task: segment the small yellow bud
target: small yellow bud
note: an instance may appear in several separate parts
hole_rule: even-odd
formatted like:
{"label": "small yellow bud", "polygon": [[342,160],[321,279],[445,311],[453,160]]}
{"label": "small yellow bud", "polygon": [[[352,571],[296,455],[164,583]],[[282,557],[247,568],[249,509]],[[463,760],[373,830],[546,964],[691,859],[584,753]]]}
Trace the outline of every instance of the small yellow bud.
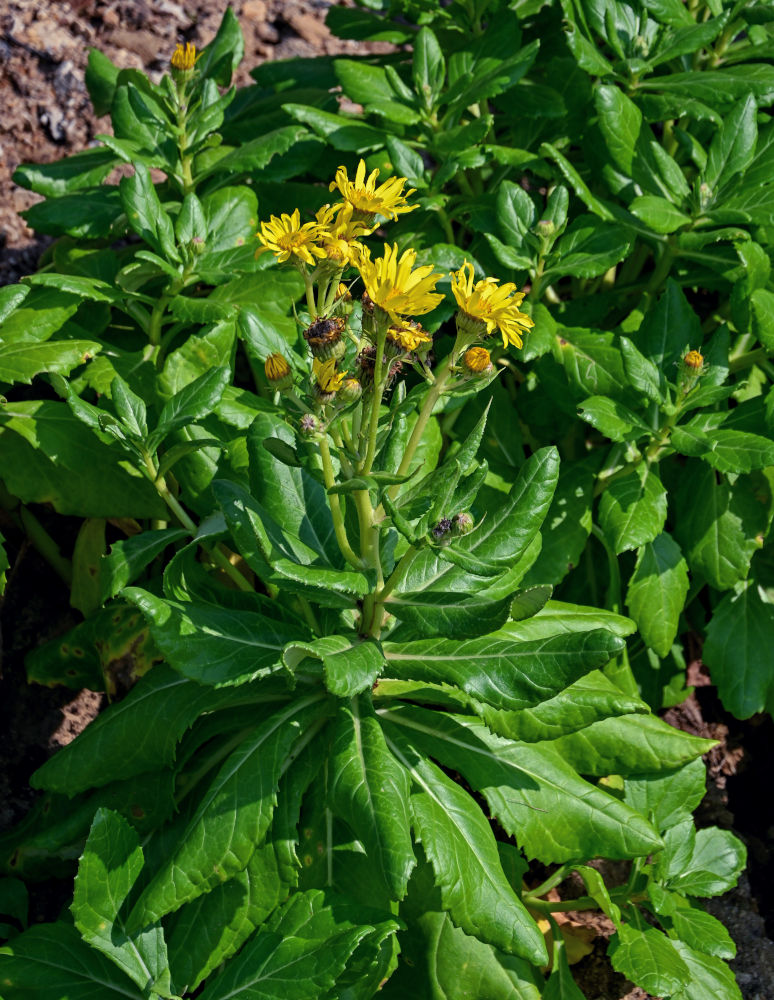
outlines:
{"label": "small yellow bud", "polygon": [[488,374],[492,371],[492,367],[491,357],[489,351],[482,347],[472,347],[466,351],[463,357],[463,365],[467,372],[474,375],[484,375]]}
{"label": "small yellow bud", "polygon": [[181,72],[189,72],[193,70],[196,62],[196,48],[193,43],[187,42],[184,48],[182,44],[178,43],[170,61],[172,68]]}
{"label": "small yellow bud", "polygon": [[290,367],[286,359],[280,353],[272,353],[267,358],[265,362],[264,368],[267,379],[273,388],[283,388],[290,384],[292,380],[292,375]]}
{"label": "small yellow bud", "polygon": [[701,353],[697,350],[690,350],[683,359],[686,367],[694,373],[699,373],[703,367],[704,363],[704,359]]}

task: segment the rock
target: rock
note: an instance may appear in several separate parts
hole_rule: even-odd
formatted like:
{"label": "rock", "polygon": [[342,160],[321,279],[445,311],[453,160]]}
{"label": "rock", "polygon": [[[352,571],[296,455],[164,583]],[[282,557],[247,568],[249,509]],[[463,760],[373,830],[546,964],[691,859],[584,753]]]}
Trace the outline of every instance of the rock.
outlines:
{"label": "rock", "polygon": [[264,0],[246,0],[242,9],[242,16],[254,22],[259,23],[263,22],[267,20],[267,7]]}

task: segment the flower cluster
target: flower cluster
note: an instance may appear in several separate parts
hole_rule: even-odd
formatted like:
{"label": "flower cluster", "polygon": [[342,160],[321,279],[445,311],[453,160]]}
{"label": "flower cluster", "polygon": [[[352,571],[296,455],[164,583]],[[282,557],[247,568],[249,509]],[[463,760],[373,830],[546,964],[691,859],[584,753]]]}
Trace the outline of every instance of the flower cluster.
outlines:
{"label": "flower cluster", "polygon": [[[258,254],[270,252],[279,263],[295,265],[304,279],[309,317],[303,335],[313,362],[305,405],[329,421],[371,393],[379,400],[407,362],[414,365],[433,385],[437,383],[426,365],[433,338],[417,319],[431,313],[445,298],[436,288],[443,277],[431,264],[418,263],[418,251],[384,243],[384,253],[377,258],[363,241],[382,220],[395,219],[418,206],[406,203],[413,190],[406,190],[407,178],[393,177],[378,185],[379,170],[366,174],[366,163],[361,160],[352,180],[342,165],[328,189],[339,192],[343,200],[320,207],[313,220],[303,221],[299,209],[260,224]],[[457,337],[442,383],[478,379],[483,383],[495,374],[489,351],[475,344],[499,331],[504,345],[521,346],[524,333],[534,324],[520,308],[524,297],[512,283],[501,283],[489,276],[475,282],[474,266],[466,260],[460,269],[451,273],[451,289],[458,306]],[[280,392],[291,386],[290,367],[280,365],[281,356],[271,355],[266,364],[267,382]],[[361,289],[359,332],[350,331],[349,320],[355,306],[349,289],[359,279]],[[349,342],[355,345],[349,361],[350,375],[345,361]]]}

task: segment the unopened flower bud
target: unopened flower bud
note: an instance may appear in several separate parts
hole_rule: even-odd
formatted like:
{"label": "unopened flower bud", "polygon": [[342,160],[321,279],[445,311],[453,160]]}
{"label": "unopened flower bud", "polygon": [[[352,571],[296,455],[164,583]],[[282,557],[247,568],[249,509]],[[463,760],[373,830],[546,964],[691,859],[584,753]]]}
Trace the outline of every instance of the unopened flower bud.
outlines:
{"label": "unopened flower bud", "polygon": [[469,533],[474,527],[474,520],[471,514],[467,512],[462,512],[454,516],[452,523],[452,530],[455,535],[464,535]]}
{"label": "unopened flower bud", "polygon": [[301,435],[305,437],[310,437],[320,432],[321,428],[320,420],[312,413],[306,413],[300,418],[299,427]]}
{"label": "unopened flower bud", "polygon": [[445,517],[440,519],[437,523],[431,530],[433,537],[438,541],[440,541],[450,534],[452,527],[452,523],[451,519]]}
{"label": "unopened flower bud", "polygon": [[322,360],[334,359],[338,360],[342,358],[347,348],[342,336],[347,321],[340,317],[318,317],[313,322],[304,332],[304,337],[309,345],[313,357]]}
{"label": "unopened flower bud", "polygon": [[491,374],[493,367],[489,351],[482,347],[472,347],[466,351],[463,357],[463,368],[468,374],[476,376],[485,376]]}
{"label": "unopened flower bud", "polygon": [[207,248],[204,239],[200,236],[193,236],[190,242],[191,251],[197,256],[203,254]]}
{"label": "unopened flower bud", "polygon": [[285,389],[292,385],[293,381],[291,369],[286,359],[280,353],[271,353],[266,360],[264,366],[266,377],[272,389],[281,390]]}
{"label": "unopened flower bud", "polygon": [[193,71],[197,59],[195,44],[188,42],[184,46],[178,43],[174,52],[170,60],[171,67],[180,73],[188,74]]}
{"label": "unopened flower bud", "polygon": [[704,365],[704,356],[697,350],[690,350],[683,359],[684,365],[694,373],[700,373]]}
{"label": "unopened flower bud", "polygon": [[347,378],[344,381],[338,393],[338,398],[347,404],[355,402],[362,396],[363,388],[359,381],[354,378]]}
{"label": "unopened flower bud", "polygon": [[555,234],[556,230],[556,226],[552,220],[539,220],[536,226],[536,232],[539,237],[545,238],[549,238]]}

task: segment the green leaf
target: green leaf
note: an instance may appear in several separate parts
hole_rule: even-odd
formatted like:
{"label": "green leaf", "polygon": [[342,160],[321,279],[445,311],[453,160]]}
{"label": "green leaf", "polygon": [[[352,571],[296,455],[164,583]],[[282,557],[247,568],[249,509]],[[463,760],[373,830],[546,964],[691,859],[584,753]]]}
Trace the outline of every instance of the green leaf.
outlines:
{"label": "green leaf", "polygon": [[[661,842],[650,825],[631,809],[580,778],[563,756],[548,745],[535,745],[505,740],[492,734],[482,722],[471,717],[427,711],[413,706],[404,705],[380,714],[393,725],[399,725],[413,746],[440,761],[445,767],[461,773],[472,787],[483,794],[491,812],[509,835],[514,836],[528,857],[535,857],[546,863],[588,856],[601,851],[608,857],[632,857],[647,854],[660,846]],[[426,852],[429,847],[422,837]]]}
{"label": "green leaf", "polygon": [[427,187],[427,182],[424,175],[425,167],[424,162],[418,152],[396,137],[388,134],[385,138],[386,147],[389,153],[392,167],[397,175],[406,177],[409,185],[420,190]]}
{"label": "green leaf", "polygon": [[119,186],[122,204],[131,229],[147,243],[157,254],[170,261],[180,261],[174,241],[172,222],[162,206],[147,167],[142,162],[136,162],[134,176],[122,178]]}
{"label": "green leaf", "polygon": [[326,898],[320,890],[311,890],[293,896],[258,932],[201,995],[201,1000],[315,1000],[328,996],[347,966],[359,943],[372,936],[377,942],[397,929],[397,922],[388,914]]}
{"label": "green leaf", "polygon": [[86,363],[102,349],[102,345],[94,341],[82,340],[69,340],[40,343],[17,343],[0,344],[0,381],[12,383],[17,382],[31,384],[33,378],[42,372],[55,372],[66,376],[75,368]]}
{"label": "green leaf", "polygon": [[613,223],[601,222],[596,217],[589,215],[581,215],[576,218],[561,238],[555,251],[558,256],[556,262],[551,258],[545,276],[550,275],[553,281],[560,277],[569,276],[588,278],[602,274],[625,257],[631,249],[631,243],[623,227]]}
{"label": "green leaf", "polygon": [[744,172],[754,158],[757,139],[757,104],[753,94],[748,94],[723,118],[723,123],[715,136],[709,149],[706,167],[702,179],[714,193],[725,185],[738,173]]}
{"label": "green leaf", "polygon": [[623,694],[600,670],[593,670],[550,699],[533,708],[510,712],[491,709],[482,705],[477,711],[495,733],[505,737],[528,742],[538,742],[553,739],[566,733],[575,732],[607,717],[648,712],[647,705],[638,698]]}
{"label": "green leaf", "polygon": [[291,103],[283,104],[283,109],[293,118],[311,127],[320,137],[325,139],[336,150],[348,152],[362,152],[383,146],[384,142],[383,133],[353,117],[347,117],[342,114],[335,114],[312,107]]}
{"label": "green leaf", "polygon": [[750,294],[749,303],[751,330],[763,346],[769,351],[774,351],[774,293],[766,289],[756,289]]}
{"label": "green leaf", "polygon": [[734,887],[746,863],[746,849],[740,840],[729,831],[715,827],[694,831],[692,820],[688,820],[667,831],[664,839],[666,848],[659,856],[655,868],[656,877],[668,888],[686,895],[708,897],[720,895]]}
{"label": "green leaf", "polygon": [[272,612],[271,602],[264,601],[260,611],[244,610],[196,602],[181,602],[163,599],[136,587],[124,589],[124,596],[138,606],[149,621],[154,641],[172,667],[191,680],[216,687],[242,684],[260,677],[264,678],[284,671],[281,653],[288,643],[308,639],[308,629],[300,622],[296,623],[288,617],[282,617],[279,608],[272,617],[262,611]]}
{"label": "green leaf", "polygon": [[580,773],[598,776],[611,774],[632,775],[666,771],[690,762],[713,748],[715,741],[700,739],[676,729],[655,716],[625,715],[617,718],[603,719],[580,731],[562,736],[544,745],[552,747]]}
{"label": "green leaf", "polygon": [[602,496],[599,509],[600,525],[612,543],[616,554],[653,542],[663,529],[667,513],[667,493],[656,472],[649,466],[642,462],[623,475],[610,481]]}
{"label": "green leaf", "polygon": [[644,396],[651,401],[659,403],[663,402],[665,397],[663,376],[652,362],[641,353],[629,338],[622,336],[620,340],[620,346],[623,357],[624,370],[629,383]]}
{"label": "green leaf", "polygon": [[314,733],[327,708],[319,693],[295,699],[290,705],[281,708],[256,727],[227,758],[209,785],[174,852],[156,873],[134,906],[128,922],[129,931],[139,930],[217,886],[244,869],[269,828],[276,803],[276,789],[285,762],[301,736]]}
{"label": "green leaf", "polygon": [[276,846],[270,837],[266,844],[256,849],[244,870],[227,881],[182,907],[168,922],[167,936],[171,971],[175,982],[187,984],[187,989],[192,991],[226,959],[231,957],[278,905],[285,901],[291,887],[281,880]]}
{"label": "green leaf", "polygon": [[[173,764],[176,743],[202,712],[211,711],[234,700],[235,692],[217,692],[188,680],[164,665],[158,665],[135,685],[123,700],[108,707],[86,729],[35,772],[30,780],[33,787],[72,796],[89,788],[96,787]],[[276,690],[266,694],[273,700],[279,699]]]}
{"label": "green leaf", "polygon": [[622,388],[626,382],[620,350],[614,343],[612,335],[579,328],[560,327],[558,332],[559,340],[557,360],[562,364],[569,380],[585,394],[593,396],[599,395],[616,397],[622,395]]}
{"label": "green leaf", "polygon": [[720,959],[711,955],[702,954],[691,947],[684,941],[676,940],[671,943],[689,970],[689,978],[685,987],[673,995],[673,1000],[741,1000],[742,996],[733,971]]}
{"label": "green leaf", "polygon": [[405,895],[410,874],[416,863],[411,842],[409,801],[410,785],[408,774],[388,749],[379,721],[366,697],[355,697],[349,703],[339,702],[333,726],[332,744],[329,768],[329,798],[335,813],[344,819],[360,841],[394,899],[402,899]]}
{"label": "green leaf", "polygon": [[[554,146],[547,142],[543,142],[539,150],[540,155],[557,163],[562,174],[575,193],[589,210],[601,219],[611,221],[614,217],[612,211],[601,201],[593,195],[590,189],[571,162]],[[588,43],[590,47],[596,52],[594,46]],[[580,37],[577,33],[575,37]]]}
{"label": "green leaf", "polygon": [[671,772],[639,775],[626,779],[624,787],[625,801],[653,823],[660,833],[690,817],[704,796],[706,788],[706,768],[702,760],[697,759]]}
{"label": "green leaf", "polygon": [[653,232],[661,234],[671,234],[682,227],[691,223],[691,217],[683,212],[675,206],[666,198],[654,195],[646,194],[635,197],[628,207],[630,211],[650,228]]}
{"label": "green leaf", "polygon": [[59,513],[90,517],[120,518],[165,517],[169,512],[148,480],[137,471],[128,471],[125,465],[126,453],[117,446],[101,443],[90,429],[81,422],[64,402],[34,400],[29,402],[15,401],[11,410],[0,411],[0,462],[6,487],[25,503],[51,503]]}
{"label": "green leaf", "polygon": [[624,647],[621,640],[602,629],[588,632],[563,634],[517,643],[509,632],[505,630],[465,641],[450,639],[435,639],[383,644],[390,674],[405,679],[455,684],[471,696],[496,708],[516,710],[536,705],[551,698],[586,672],[604,665]]}
{"label": "green leaf", "polygon": [[711,106],[726,105],[751,93],[759,105],[766,105],[774,101],[774,67],[756,63],[745,63],[744,65],[725,67],[721,69],[704,69],[700,72],[690,71],[650,77],[640,82],[639,86],[643,91],[656,90],[684,99],[694,99],[705,102]]}
{"label": "green leaf", "polygon": [[638,553],[636,565],[628,586],[626,600],[627,606],[646,644],[660,656],[665,657],[670,649],[677,633],[679,618],[689,586],[686,562],[678,545],[667,532],[663,532],[652,541],[641,546]]}
{"label": "green leaf", "polygon": [[645,434],[649,434],[650,430],[642,419],[618,401],[605,396],[590,396],[579,405],[579,416],[613,441],[637,440]]}
{"label": "green leaf", "polygon": [[510,616],[513,621],[521,621],[532,617],[543,609],[551,596],[553,588],[549,585],[538,585],[519,591],[511,603]]}
{"label": "green leaf", "polygon": [[[436,634],[463,636],[477,635],[499,628],[507,619],[508,601],[517,588],[519,580],[507,573],[488,587],[482,588],[480,578],[446,562],[431,548],[423,548],[409,566],[399,592],[390,597],[386,606],[398,618],[430,629]],[[534,542],[551,500],[558,476],[558,456],[553,448],[544,448],[534,454],[522,467],[506,501],[490,514],[477,530],[455,541],[456,548],[490,564],[500,564],[504,571],[518,564]],[[472,591],[477,596],[474,602],[466,595]]]}
{"label": "green leaf", "polygon": [[689,348],[701,344],[703,339],[699,319],[688,303],[679,285],[672,279],[667,279],[664,292],[654,308],[647,313],[637,334],[637,346],[665,375],[674,377],[674,364],[681,359]]}
{"label": "green leaf", "polygon": [[573,868],[581,877],[588,893],[595,901],[608,918],[620,929],[621,923],[621,915],[619,907],[613,903],[601,874],[593,867],[577,865]]}
{"label": "green leaf", "polygon": [[294,125],[279,128],[249,140],[208,165],[204,165],[197,173],[197,179],[201,180],[215,173],[223,175],[227,173],[234,174],[257,172],[263,170],[275,156],[284,154],[308,132],[304,129]]}
{"label": "green leaf", "polygon": [[767,479],[759,473],[738,477],[732,485],[724,478],[719,481],[715,472],[705,464],[690,460],[683,469],[675,497],[675,537],[683,548],[692,571],[703,575],[712,586],[720,590],[727,590],[747,575],[752,557],[761,546],[768,524],[771,505],[771,490]]}
{"label": "green leaf", "polygon": [[209,370],[183,387],[164,405],[157,425],[149,439],[149,447],[155,448],[172,432],[197,421],[208,415],[219,402],[231,378],[231,369],[227,366],[220,366]]}
{"label": "green leaf", "polygon": [[448,909],[455,924],[466,932],[507,953],[518,955],[537,965],[545,964],[547,956],[542,935],[506,879],[499,857],[495,839],[484,815],[469,794],[432,763],[418,755],[412,746],[395,742],[391,732],[387,745],[410,774],[417,788],[411,799],[416,835],[432,865],[444,908]]}
{"label": "green leaf", "polygon": [[503,629],[516,641],[528,641],[553,636],[562,633],[573,633],[586,632],[597,629],[604,629],[621,638],[632,634],[637,630],[633,620],[607,610],[550,600],[536,616],[522,621],[507,624]]}
{"label": "green leaf", "polygon": [[115,91],[117,81],[120,70],[106,55],[95,48],[90,48],[85,75],[85,82],[94,110],[95,115],[99,117],[109,112]]}
{"label": "green leaf", "polygon": [[47,164],[24,163],[19,165],[11,177],[15,183],[47,198],[55,198],[79,189],[99,185],[107,176],[117,162],[117,157],[107,148],[90,148]]}
{"label": "green leaf", "polygon": [[774,669],[769,652],[774,636],[774,608],[766,592],[751,579],[737,585],[736,590],[727,594],[717,606],[707,629],[707,636],[703,651],[703,658],[711,672],[723,705],[738,718],[748,718],[755,713],[774,708]]}
{"label": "green leaf", "polygon": [[594,97],[599,126],[611,157],[615,165],[628,176],[632,176],[632,167],[642,122],[642,114],[639,109],[616,85],[599,85],[596,89]]}
{"label": "green leaf", "polygon": [[625,923],[612,938],[607,951],[614,969],[626,976],[643,989],[655,996],[673,995],[691,980],[690,970],[666,936],[656,928],[647,926],[640,930]]}
{"label": "green leaf", "polygon": [[352,634],[348,636],[340,635],[325,636],[306,643],[293,642],[284,651],[283,660],[291,672],[305,656],[322,660],[326,686],[331,693],[340,698],[350,698],[371,688],[384,667],[385,659],[380,645],[375,641]]}
{"label": "green leaf", "polygon": [[443,52],[437,38],[430,28],[424,27],[416,34],[413,45],[412,75],[415,89],[422,99],[425,107],[429,110],[433,109],[441,92],[445,80],[446,68]]}
{"label": "green leaf", "polygon": [[0,288],[0,323],[4,323],[8,316],[16,310],[30,293],[30,285],[14,284]]}
{"label": "green leaf", "polygon": [[699,903],[688,899],[676,892],[666,890],[656,883],[651,881],[647,889],[657,915],[668,918],[664,922],[671,931],[673,936],[696,951],[728,960],[733,959],[736,954],[736,946],[722,923],[701,908]]}
{"label": "green leaf", "polygon": [[135,580],[145,567],[149,564],[170,545],[189,535],[185,529],[158,529],[144,532],[113,543],[109,555],[104,556],[100,565],[100,576],[103,600],[113,597],[128,584]]}
{"label": "green leaf", "polygon": [[236,68],[242,60],[244,53],[244,41],[241,28],[231,7],[225,9],[215,37],[202,51],[197,62],[197,70],[203,77],[212,78],[222,87],[227,87]]}
{"label": "green leaf", "polygon": [[142,870],[144,861],[138,835],[120,815],[107,809],[99,809],[95,815],[78,869],[71,908],[75,924],[85,941],[108,957],[144,990],[149,988],[162,996],[171,996],[167,951],[161,926],[155,925],[130,938],[119,914]]}
{"label": "green leaf", "polygon": [[100,187],[88,188],[38,203],[21,213],[27,224],[38,232],[55,236],[68,235],[77,238],[98,239],[116,235],[122,213],[122,205],[118,187],[105,185]]}
{"label": "green leaf", "polygon": [[106,1000],[144,1000],[145,992],[139,989],[101,953],[83,942],[73,926],[63,922],[36,925],[14,939],[10,946],[0,949],[0,980],[6,1000],[28,1000],[32,997],[48,1000],[65,997],[69,1000],[93,1000],[97,996]]}

